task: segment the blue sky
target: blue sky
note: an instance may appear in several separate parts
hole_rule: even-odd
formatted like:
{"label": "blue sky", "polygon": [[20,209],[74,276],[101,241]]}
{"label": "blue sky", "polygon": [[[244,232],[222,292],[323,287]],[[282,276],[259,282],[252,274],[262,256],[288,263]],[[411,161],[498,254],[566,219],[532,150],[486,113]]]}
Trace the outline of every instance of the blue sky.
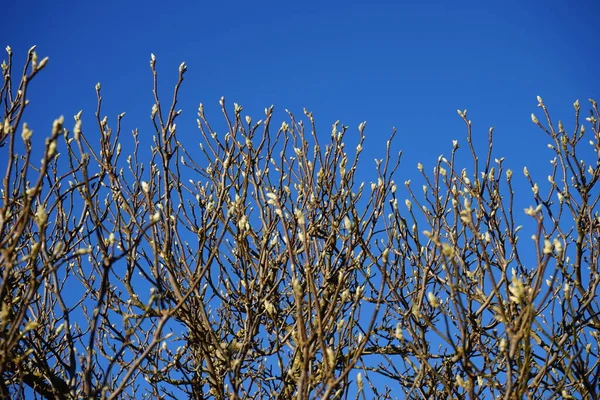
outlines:
{"label": "blue sky", "polygon": [[393,127],[399,128],[395,149],[405,151],[397,182],[415,178],[417,161],[432,168],[439,154],[450,154],[453,139],[459,139],[463,156],[467,156],[465,127],[455,110],[467,108],[474,125],[475,141],[484,150],[489,126],[495,126],[496,157],[506,156],[505,166],[520,172],[526,163],[532,174],[545,182],[552,153],[546,148],[547,138],[531,122],[530,113],[541,115],[535,96],[541,95],[555,119],[572,120],[574,100],[579,99],[586,114],[588,97],[600,100],[600,80],[597,75],[597,18],[600,3],[593,1],[475,1],[401,1],[205,2],[111,1],[13,2],[3,7],[5,15],[0,42],[13,48],[16,61],[24,60],[28,48],[35,43],[39,57],[50,56],[50,63],[30,87],[30,108],[24,119],[36,132],[36,139],[50,133],[52,121],[61,114],[68,120],[82,108],[84,112],[84,126],[92,126],[96,104],[95,83],[102,82],[105,114],[114,122],[117,114],[126,111],[124,133],[139,126],[142,135],[151,135],[152,77],[148,64],[152,52],[157,58],[163,102],[170,98],[180,62],[185,61],[188,69],[178,105],[184,112],[178,121],[179,133],[193,139],[198,135],[195,122],[198,103],[203,102],[212,121],[220,121],[218,99],[224,95],[230,105],[237,101],[254,120],[262,119],[264,108],[275,104],[277,121],[285,119],[284,108],[300,116],[304,107],[313,112],[322,135],[328,138],[331,124],[338,119],[355,130],[360,122],[367,120],[364,160],[383,156],[383,147]]}
{"label": "blue sky", "polygon": [[37,44],[39,56],[51,56],[49,65],[32,87],[29,119],[39,133],[49,129],[52,120],[63,113],[67,118],[84,108],[84,116],[92,118],[95,107],[94,84],[102,82],[106,114],[112,117],[126,110],[125,128],[150,127],[148,115],[152,104],[151,77],[148,62],[151,51],[157,56],[163,96],[170,96],[178,65],[184,60],[189,67],[179,103],[184,112],[178,126],[188,125],[193,136],[198,102],[204,102],[218,119],[218,98],[225,96],[230,104],[235,101],[258,120],[264,108],[274,103],[283,120],[285,107],[299,116],[304,106],[313,112],[325,135],[335,119],[354,128],[363,120],[367,121],[366,159],[376,156],[394,126],[400,130],[397,145],[405,151],[404,167],[433,163],[439,154],[450,152],[452,139],[465,139],[465,129],[455,109],[467,109],[483,145],[489,125],[496,128],[498,154],[521,166],[523,157],[532,158],[531,146],[547,142],[530,120],[529,114],[537,110],[536,94],[542,96],[556,118],[571,118],[574,99],[600,98],[600,81],[595,75],[597,30],[593,18],[599,8],[595,1],[522,1],[324,2],[115,2],[33,2],[14,2],[7,8],[2,38],[22,59],[30,45]]}

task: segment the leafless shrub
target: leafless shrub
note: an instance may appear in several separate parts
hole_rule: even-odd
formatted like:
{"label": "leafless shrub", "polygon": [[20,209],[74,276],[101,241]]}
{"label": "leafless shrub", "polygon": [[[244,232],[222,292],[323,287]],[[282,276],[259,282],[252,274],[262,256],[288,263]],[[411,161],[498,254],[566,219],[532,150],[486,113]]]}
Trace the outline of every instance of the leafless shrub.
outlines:
{"label": "leafless shrub", "polygon": [[[359,181],[356,174],[364,140],[365,123],[359,126],[359,139],[347,149],[346,126],[335,123],[330,134],[319,134],[310,111],[300,120],[293,115],[274,128],[272,106],[258,122],[242,114],[242,106],[220,102],[227,133],[217,134],[200,105],[198,112],[199,137],[178,141],[176,98],[187,68],[182,63],[170,106],[160,101],[155,57],[151,57],[155,102],[151,112],[153,142],[148,150],[148,132],[121,134],[122,113],[113,125],[102,114],[101,84],[97,84],[96,128],[84,126],[81,112],[72,126],[59,117],[44,144],[42,161],[33,158],[36,136],[23,121],[28,84],[45,65],[31,48],[19,79],[13,79],[12,53],[9,47],[0,101],[4,104],[0,149],[6,167],[2,183],[0,217],[0,389],[4,398],[250,398],[482,398],[597,398],[600,373],[598,354],[599,305],[598,244],[599,112],[595,101],[586,123],[580,123],[580,104],[575,102],[575,127],[568,133],[560,122],[555,127],[541,98],[537,98],[546,122],[531,119],[550,137],[555,154],[547,184],[538,184],[542,171],[524,171],[533,191],[532,205],[524,211],[516,207],[511,171],[492,152],[492,129],[485,157],[480,158],[471,140],[473,132],[465,111],[458,111],[467,128],[467,146],[473,162],[470,172],[458,166],[459,143],[455,141],[449,158],[439,157],[431,174],[418,165],[424,193],[419,195],[407,179],[404,192],[393,179],[400,162],[390,138],[372,183]],[[527,237],[523,222],[535,228],[532,243]],[[536,261],[532,264],[523,261],[524,253]]]}

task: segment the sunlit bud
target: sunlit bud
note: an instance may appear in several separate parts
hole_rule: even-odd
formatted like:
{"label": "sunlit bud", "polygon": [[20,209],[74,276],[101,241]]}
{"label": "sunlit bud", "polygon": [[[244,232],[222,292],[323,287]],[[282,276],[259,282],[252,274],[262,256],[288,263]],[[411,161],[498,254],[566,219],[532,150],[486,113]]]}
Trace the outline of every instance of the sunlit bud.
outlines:
{"label": "sunlit bud", "polygon": [[443,243],[442,246],[442,254],[447,257],[451,257],[454,256],[455,252],[454,248],[451,244],[447,243]]}
{"label": "sunlit bud", "polygon": [[187,66],[185,62],[182,62],[179,67],[179,72],[182,73],[186,71],[187,70]]}
{"label": "sunlit bud", "polygon": [[76,256],[77,255],[83,255],[91,253],[91,249],[89,248],[80,248],[75,251]]}
{"label": "sunlit bud", "polygon": [[471,211],[469,210],[462,210],[460,213],[461,221],[466,224],[469,224],[472,220]]}
{"label": "sunlit bud", "polygon": [[553,244],[555,249],[559,254],[562,253],[563,250],[562,243],[560,240],[556,239],[554,239]]}
{"label": "sunlit bud", "polygon": [[395,335],[396,339],[402,342],[404,340],[402,332],[402,330],[400,322],[398,322],[395,329]]}
{"label": "sunlit bud", "polygon": [[527,177],[531,176],[529,174],[529,172],[526,166],[523,168],[523,172],[526,177]]}
{"label": "sunlit bud", "polygon": [[579,110],[580,108],[579,100],[577,99],[574,103],[573,105],[575,109],[575,110]]}
{"label": "sunlit bud", "polygon": [[29,321],[24,327],[24,331],[28,331],[33,330],[39,327],[39,323],[35,321]]}
{"label": "sunlit bud", "polygon": [[420,162],[419,164],[418,162],[417,167],[420,172],[422,172],[423,168],[423,166]]}
{"label": "sunlit bud", "polygon": [[477,376],[477,385],[481,387],[484,385],[484,379],[481,375]]}
{"label": "sunlit bud", "polygon": [[427,295],[429,303],[430,303],[432,307],[436,308],[439,306],[439,302],[434,293],[430,291]]}
{"label": "sunlit bud", "polygon": [[537,99],[537,100],[539,104],[540,105],[544,104],[543,103],[542,99],[538,94]]}
{"label": "sunlit bud", "polygon": [[55,335],[56,335],[60,334],[65,327],[65,323],[61,323],[56,329],[55,331]]}
{"label": "sunlit bud", "polygon": [[49,57],[45,57],[40,61],[36,67],[36,70],[41,70],[47,63],[49,59]]}
{"label": "sunlit bud", "polygon": [[143,189],[144,193],[148,193],[149,191],[149,184],[147,182],[143,181],[141,183],[142,191]]}
{"label": "sunlit bud", "polygon": [[38,226],[41,227],[46,223],[47,219],[47,214],[45,209],[40,203],[37,207],[36,214],[35,212],[34,219],[35,221]]}
{"label": "sunlit bud", "polygon": [[358,372],[360,373],[357,373],[356,379],[359,391],[361,391],[363,388],[363,382],[362,373]]}
{"label": "sunlit bud", "polygon": [[341,297],[342,302],[345,302],[350,296],[350,294],[349,289],[346,289],[342,292]]}
{"label": "sunlit bud", "polygon": [[457,148],[459,147],[458,142],[458,140],[454,140],[452,141],[453,145],[453,148]]}
{"label": "sunlit bud", "polygon": [[267,300],[265,298],[264,303],[264,305],[265,309],[269,315],[274,315],[275,313],[275,308],[273,304]]}
{"label": "sunlit bud", "polygon": [[234,102],[234,112],[237,114],[239,114],[243,109],[240,105]]}
{"label": "sunlit bud", "polygon": [[344,226],[346,230],[350,231],[352,227],[352,224],[349,218],[346,216],[343,221],[344,221]]}
{"label": "sunlit bud", "polygon": [[525,299],[526,293],[526,289],[521,279],[520,279],[513,275],[511,284],[509,288],[510,293],[509,298],[513,303],[519,304]]}
{"label": "sunlit bud", "polygon": [[536,195],[538,195],[539,191],[539,188],[537,183],[536,182],[532,188],[533,193]]}
{"label": "sunlit bud", "polygon": [[238,227],[241,231],[245,231],[249,230],[249,226],[248,219],[246,215],[244,215],[239,219],[238,223]]}
{"label": "sunlit bud", "polygon": [[277,202],[277,195],[271,192],[266,193],[267,198],[268,196],[267,204],[271,205],[275,205]]}
{"label": "sunlit bud", "polygon": [[330,368],[332,368],[335,366],[336,360],[336,358],[333,349],[332,349],[328,347],[326,350],[327,358]]}
{"label": "sunlit bud", "polygon": [[64,116],[60,116],[59,118],[54,121],[53,126],[53,133],[54,135],[58,135],[62,130],[63,125],[64,121]]}
{"label": "sunlit bud", "polygon": [[563,290],[565,298],[568,299],[570,298],[570,284],[567,282],[565,282]]}
{"label": "sunlit bud", "polygon": [[355,297],[356,301],[360,300],[362,297],[362,296],[364,289],[364,285],[361,285],[356,288]]}
{"label": "sunlit bud", "polygon": [[500,352],[504,352],[506,348],[507,343],[505,339],[503,338],[500,340],[499,347]]}
{"label": "sunlit bud", "polygon": [[160,217],[160,213],[158,212],[157,212],[153,214],[151,218],[151,222],[153,222],[154,223],[159,221]]}
{"label": "sunlit bud", "polygon": [[389,250],[387,247],[382,253],[382,262],[385,264],[387,264],[389,256]]}
{"label": "sunlit bud", "polygon": [[28,124],[26,123],[23,124],[22,138],[24,142],[28,142],[30,139],[33,133],[33,130],[29,129]]}
{"label": "sunlit bud", "polygon": [[292,281],[292,286],[293,290],[296,295],[301,295],[302,291],[302,287],[299,280],[296,278],[295,277]]}
{"label": "sunlit bud", "polygon": [[539,122],[536,116],[532,113],[531,115],[531,119],[534,124],[538,124]]}
{"label": "sunlit bud", "polygon": [[551,241],[547,239],[544,240],[544,244],[543,253],[546,254],[552,254],[553,250],[553,246]]}
{"label": "sunlit bud", "polygon": [[511,180],[512,176],[512,169],[511,171],[510,169],[506,171],[506,174],[507,180]]}
{"label": "sunlit bud", "polygon": [[99,81],[95,86],[95,89],[97,92],[100,91],[101,87],[101,85]]}
{"label": "sunlit bud", "polygon": [[405,204],[409,211],[411,211],[412,208],[412,204],[409,199],[406,199],[405,202]]}
{"label": "sunlit bud", "polygon": [[470,211],[470,204],[471,206],[470,200],[466,197],[465,196],[463,203],[463,207],[464,205],[465,210]]}
{"label": "sunlit bud", "polygon": [[295,209],[294,212],[294,214],[299,225],[304,225],[305,223],[305,219],[303,214],[301,210],[299,209]]}
{"label": "sunlit bud", "polygon": [[366,121],[364,121],[360,123],[358,127],[358,129],[361,133],[363,131],[366,125]]}
{"label": "sunlit bud", "polygon": [[2,127],[2,131],[5,135],[9,135],[13,130],[12,126],[8,118],[6,118],[3,123]]}

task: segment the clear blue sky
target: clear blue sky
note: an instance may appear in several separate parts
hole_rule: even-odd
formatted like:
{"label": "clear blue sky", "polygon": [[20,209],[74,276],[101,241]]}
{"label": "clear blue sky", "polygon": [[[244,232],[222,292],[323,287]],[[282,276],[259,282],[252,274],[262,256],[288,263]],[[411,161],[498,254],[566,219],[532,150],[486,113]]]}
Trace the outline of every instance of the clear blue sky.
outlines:
{"label": "clear blue sky", "polygon": [[179,103],[184,112],[178,123],[179,132],[192,137],[197,134],[195,119],[198,103],[203,102],[209,115],[220,121],[218,99],[224,95],[230,104],[239,102],[256,121],[263,116],[263,108],[275,104],[277,122],[285,119],[284,108],[300,116],[304,106],[313,112],[323,135],[328,138],[331,124],[337,120],[355,129],[364,119],[367,123],[364,160],[383,156],[383,146],[394,126],[399,130],[395,149],[405,151],[397,182],[415,178],[417,161],[432,168],[439,154],[450,154],[453,138],[463,143],[462,154],[467,155],[464,126],[455,109],[469,109],[477,143],[483,151],[489,126],[496,127],[496,157],[506,156],[505,166],[519,172],[526,163],[534,176],[545,182],[552,154],[545,146],[548,140],[530,121],[532,111],[541,117],[535,95],[541,95],[555,119],[572,120],[574,100],[580,99],[586,114],[590,97],[600,101],[600,80],[598,70],[598,29],[599,1],[385,1],[304,1],[300,2],[248,1],[199,2],[185,1],[66,1],[37,1],[4,3],[0,45],[11,45],[17,61],[24,60],[28,48],[36,43],[39,56],[50,56],[50,63],[33,84],[30,92],[31,108],[24,118],[42,139],[56,117],[64,114],[70,127],[73,114],[84,109],[84,127],[92,125],[96,102],[94,87],[99,80],[102,84],[106,115],[113,121],[118,113],[125,111],[124,133],[138,127],[151,136],[149,115],[152,104],[152,78],[148,63],[151,53],[156,54],[163,100],[170,99],[179,64],[184,61],[189,65]]}
{"label": "clear blue sky", "polygon": [[[164,99],[170,96],[180,62],[185,61],[189,67],[179,106],[184,110],[179,126],[187,126],[194,135],[197,104],[203,101],[218,119],[218,99],[223,96],[244,106],[246,111],[259,120],[264,108],[274,103],[282,120],[285,108],[301,116],[303,106],[313,111],[325,136],[336,119],[354,128],[364,119],[368,122],[365,160],[376,156],[394,126],[399,129],[398,147],[405,151],[405,166],[413,172],[417,160],[431,166],[440,153],[449,154],[452,138],[464,143],[465,129],[455,110],[466,108],[483,145],[488,127],[496,126],[498,154],[506,156],[511,166],[520,170],[524,156],[533,164],[531,146],[548,142],[530,121],[530,113],[537,110],[536,94],[542,96],[557,118],[568,119],[572,114],[572,102],[579,97],[587,112],[587,97],[600,98],[597,52],[599,2],[593,1],[387,1],[255,2],[60,1],[12,2],[5,5],[1,44],[11,44],[16,56],[24,58],[27,48],[36,43],[39,56],[50,56],[48,67],[32,86],[29,120],[39,132],[49,131],[52,120],[63,113],[71,122],[71,116],[81,109],[91,119],[95,106],[94,84],[102,82],[106,113],[113,121],[116,114],[126,110],[125,128],[149,127],[149,111],[152,104],[151,76],[148,64],[150,53],[157,55]],[[551,154],[543,154],[544,164]]]}

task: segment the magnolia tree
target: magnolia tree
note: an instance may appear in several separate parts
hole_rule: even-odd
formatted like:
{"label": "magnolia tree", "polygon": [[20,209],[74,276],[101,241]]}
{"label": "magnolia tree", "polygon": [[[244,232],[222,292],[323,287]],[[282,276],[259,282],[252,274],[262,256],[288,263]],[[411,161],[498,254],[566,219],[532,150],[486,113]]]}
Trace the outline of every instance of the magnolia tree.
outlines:
{"label": "magnolia tree", "polygon": [[[531,118],[549,140],[554,157],[548,170],[539,164],[524,173],[532,189],[521,194],[531,207],[517,207],[511,170],[492,154],[492,129],[483,155],[476,151],[466,111],[458,111],[466,126],[466,150],[455,141],[447,158],[439,157],[431,169],[419,165],[413,180],[424,186],[414,191],[410,180],[397,182],[400,157],[390,139],[368,182],[358,181],[365,123],[358,126],[358,139],[345,139],[348,128],[336,122],[330,132],[318,132],[312,114],[305,110],[302,120],[289,114],[281,125],[273,123],[273,106],[258,121],[242,114],[242,107],[220,101],[224,122],[218,135],[199,105],[197,136],[178,137],[176,104],[187,65],[183,64],[170,102],[159,99],[156,60],[151,57],[155,103],[150,112],[153,132],[121,133],[122,113],[112,122],[102,114],[101,86],[96,86],[95,124],[84,124],[81,112],[70,122],[58,117],[45,141],[25,123],[29,83],[47,63],[30,50],[21,74],[16,72],[10,47],[7,59],[2,65],[0,156],[4,168],[0,196],[0,388],[3,398],[192,398],[196,399],[281,398],[573,398],[592,399],[600,396],[598,272],[600,221],[598,214],[600,113],[594,100],[588,118],[580,118],[580,103],[574,103],[574,127],[553,122],[540,97],[541,119]],[[457,154],[463,152],[473,163],[460,169]]]}

